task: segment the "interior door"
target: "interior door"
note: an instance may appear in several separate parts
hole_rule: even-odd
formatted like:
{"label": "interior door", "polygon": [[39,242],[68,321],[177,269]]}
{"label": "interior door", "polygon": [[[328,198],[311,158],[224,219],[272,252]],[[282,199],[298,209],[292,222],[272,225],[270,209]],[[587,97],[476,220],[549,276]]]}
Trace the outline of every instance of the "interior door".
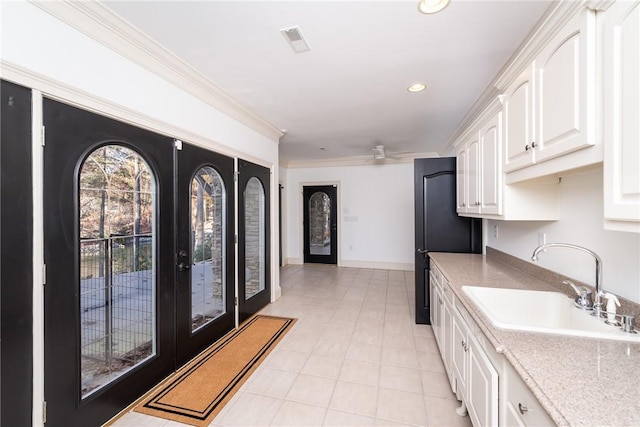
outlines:
{"label": "interior door", "polygon": [[102,424],[152,387],[175,369],[174,218],[173,140],[165,137],[51,100],[43,102],[46,139],[44,150],[44,255],[46,266],[46,284],[44,290],[44,343],[45,399],[47,403],[47,426],[82,426]]}
{"label": "interior door", "polygon": [[304,263],[313,263],[337,264],[337,189],[335,185],[328,186],[303,186],[304,220]]}
{"label": "interior door", "polygon": [[430,261],[428,251],[441,252],[482,253],[482,226],[481,219],[458,216],[456,210],[456,157],[442,158],[415,159],[414,164],[415,245],[415,285],[416,323],[423,324],[430,324],[430,300],[429,296],[430,280]]}
{"label": "interior door", "polygon": [[178,365],[182,365],[235,326],[235,290],[234,223],[234,159],[185,143],[176,151],[177,161],[177,249],[176,253],[177,271],[176,299],[177,357]]}
{"label": "interior door", "polygon": [[241,323],[269,303],[271,297],[270,274],[270,169],[239,159],[238,164],[238,271],[238,291],[239,319]]}

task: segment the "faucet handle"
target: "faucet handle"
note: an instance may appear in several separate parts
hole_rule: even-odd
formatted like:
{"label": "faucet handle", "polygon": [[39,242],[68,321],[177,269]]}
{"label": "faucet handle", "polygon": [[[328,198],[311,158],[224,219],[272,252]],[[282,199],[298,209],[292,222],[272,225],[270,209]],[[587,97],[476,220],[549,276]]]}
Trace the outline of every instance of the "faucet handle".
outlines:
{"label": "faucet handle", "polygon": [[585,287],[579,287],[575,285],[571,280],[565,280],[561,283],[569,285],[573,288],[577,295],[574,301],[575,305],[580,308],[584,310],[590,309],[594,306],[591,297],[591,290]]}
{"label": "faucet handle", "polygon": [[634,328],[634,316],[632,315],[619,315],[619,316],[622,321],[622,326],[621,330],[628,333],[637,333]]}

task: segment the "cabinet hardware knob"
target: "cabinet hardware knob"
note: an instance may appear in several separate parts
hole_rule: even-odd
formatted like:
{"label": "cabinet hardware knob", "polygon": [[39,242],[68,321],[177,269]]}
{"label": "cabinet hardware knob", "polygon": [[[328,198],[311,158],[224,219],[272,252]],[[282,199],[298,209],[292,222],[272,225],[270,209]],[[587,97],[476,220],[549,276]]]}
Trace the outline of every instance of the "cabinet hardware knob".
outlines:
{"label": "cabinet hardware knob", "polygon": [[526,145],[525,146],[525,151],[527,151],[531,148],[528,144]]}
{"label": "cabinet hardware knob", "polygon": [[463,201],[462,206],[465,207],[466,205],[465,201],[464,203]]}
{"label": "cabinet hardware knob", "polygon": [[534,140],[531,144],[531,148],[535,148],[537,145],[535,141]]}
{"label": "cabinet hardware knob", "polygon": [[520,403],[518,403],[518,408],[520,413],[523,414],[528,411],[528,408]]}

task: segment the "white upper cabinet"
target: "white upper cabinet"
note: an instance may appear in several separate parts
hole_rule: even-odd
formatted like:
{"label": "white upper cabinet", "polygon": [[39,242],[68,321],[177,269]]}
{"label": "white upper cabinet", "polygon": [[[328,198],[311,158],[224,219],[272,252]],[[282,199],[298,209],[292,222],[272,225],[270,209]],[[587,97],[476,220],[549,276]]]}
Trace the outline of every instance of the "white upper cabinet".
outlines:
{"label": "white upper cabinet", "polygon": [[[596,114],[596,20],[594,11],[583,9],[563,26],[544,46],[534,60],[505,90],[505,148],[504,170],[510,172],[555,158],[595,144],[597,127]],[[593,164],[593,157],[588,157],[585,162]],[[539,176],[549,173],[546,171]]]}
{"label": "white upper cabinet", "polygon": [[487,214],[500,215],[502,212],[502,187],[503,183],[502,176],[502,113],[498,112],[480,129],[480,146],[482,165],[481,181],[479,186],[480,192],[479,204],[480,212]]}
{"label": "white upper cabinet", "polygon": [[552,40],[543,50],[534,62],[536,85],[536,124],[535,139],[536,163],[548,159],[595,144],[596,128],[596,24],[595,13],[589,10],[585,10],[573,18]]}
{"label": "white upper cabinet", "polygon": [[463,214],[500,214],[501,204],[502,169],[501,152],[501,123],[502,111],[496,111],[495,104],[489,111],[491,115],[486,120],[479,129],[471,133],[462,144],[458,145],[457,152],[458,176],[457,212]]}
{"label": "white upper cabinet", "polygon": [[531,146],[534,141],[534,125],[533,121],[534,103],[532,73],[533,65],[526,68],[523,72],[511,85],[505,92],[504,108],[505,120],[505,154],[504,171],[508,172],[535,163],[535,154]]}
{"label": "white upper cabinet", "polygon": [[604,166],[604,206],[605,228],[617,230],[640,232],[640,6],[638,1],[617,1],[604,14],[604,135],[605,139]]}

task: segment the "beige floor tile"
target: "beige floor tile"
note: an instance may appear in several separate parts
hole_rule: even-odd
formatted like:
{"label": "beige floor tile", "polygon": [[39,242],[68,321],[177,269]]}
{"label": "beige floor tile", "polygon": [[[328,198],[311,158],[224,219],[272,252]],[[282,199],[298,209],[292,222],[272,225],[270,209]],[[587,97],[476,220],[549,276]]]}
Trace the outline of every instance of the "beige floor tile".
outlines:
{"label": "beige floor tile", "polygon": [[342,381],[347,381],[377,386],[380,375],[380,365],[376,363],[366,362],[357,360],[345,359],[338,379]]}
{"label": "beige floor tile", "polygon": [[239,399],[234,403],[224,415],[221,420],[215,422],[225,426],[268,426],[283,402],[281,399],[249,393],[243,393]]}
{"label": "beige floor tile", "polygon": [[429,337],[419,336],[415,336],[415,346],[418,351],[440,354],[439,349],[435,340],[435,338]]}
{"label": "beige floor tile", "polygon": [[116,421],[111,426],[118,427],[160,427],[168,421],[163,418],[155,417],[143,414],[136,412],[130,411],[122,416]]}
{"label": "beige floor tile", "polygon": [[380,387],[405,391],[416,393],[422,393],[422,386],[421,373],[418,369],[405,368],[388,365],[382,365],[380,372]]}
{"label": "beige floor tile", "polygon": [[364,344],[375,345],[381,346],[383,342],[384,333],[382,328],[378,327],[357,326],[353,333],[352,342],[360,343]]}
{"label": "beige floor tile", "polygon": [[337,379],[341,370],[343,362],[342,358],[329,357],[325,356],[311,355],[306,362],[300,373],[333,379]]}
{"label": "beige floor tile", "polygon": [[335,380],[331,379],[303,374],[299,374],[286,397],[286,400],[323,407],[327,406],[331,398],[336,382]]}
{"label": "beige floor tile", "polygon": [[318,342],[318,338],[298,335],[287,335],[278,347],[279,349],[296,351],[306,353],[311,353]]}
{"label": "beige floor tile", "polygon": [[382,357],[382,346],[378,345],[364,344],[355,342],[351,342],[348,348],[346,355],[346,359],[355,360],[366,362],[370,362],[379,363]]}
{"label": "beige floor tile", "polygon": [[351,426],[355,427],[362,426],[371,426],[375,425],[375,418],[354,414],[346,412],[329,409],[324,419],[323,426],[338,427]]}
{"label": "beige floor tile", "polygon": [[445,373],[445,368],[443,362],[439,354],[429,353],[417,351],[417,355],[420,369],[425,370],[436,372]]}
{"label": "beige floor tile", "polygon": [[388,365],[411,368],[415,369],[419,368],[416,351],[408,349],[401,349],[390,347],[383,347],[382,352],[382,363]]}
{"label": "beige floor tile", "polygon": [[376,415],[380,419],[420,426],[426,425],[427,421],[424,398],[421,394],[411,393],[403,391],[380,388],[378,392],[377,410]]}
{"label": "beige floor tile", "polygon": [[321,338],[318,342],[313,350],[313,355],[319,355],[333,357],[343,358],[346,354],[349,347],[349,340],[337,340],[329,338]]}
{"label": "beige floor tile", "polygon": [[427,415],[427,425],[434,427],[440,426],[463,427],[473,427],[469,416],[461,417],[454,410],[460,405],[458,401],[454,400],[425,396],[425,403]]}
{"label": "beige floor tile", "polygon": [[407,335],[397,334],[386,332],[385,331],[383,341],[383,347],[391,347],[403,349],[415,349],[416,347],[415,339],[414,335]]}
{"label": "beige floor tile", "polygon": [[375,416],[376,412],[377,393],[378,389],[376,386],[348,382],[342,381],[338,381],[329,404],[329,408],[367,416]]}
{"label": "beige floor tile", "polygon": [[324,324],[312,322],[305,320],[298,320],[290,331],[287,335],[303,336],[317,338],[321,337],[324,332],[328,326]]}
{"label": "beige floor tile", "polygon": [[424,395],[449,399],[455,399],[455,396],[452,391],[446,373],[442,373],[427,371],[421,371],[423,390]]}
{"label": "beige floor tile", "polygon": [[284,398],[287,394],[296,378],[297,374],[293,372],[286,371],[265,367],[262,369],[258,370],[252,375],[251,380],[246,385],[245,391],[277,398]]}
{"label": "beige floor tile", "polygon": [[277,369],[293,372],[298,372],[301,370],[309,356],[309,354],[295,351],[277,349],[271,353],[265,362],[266,366]]}
{"label": "beige floor tile", "polygon": [[296,426],[294,427],[306,426],[310,427],[317,426],[321,426],[327,409],[314,406],[289,401],[285,401],[279,409],[270,425],[273,426]]}
{"label": "beige floor tile", "polygon": [[414,335],[418,337],[429,337],[433,338],[433,329],[431,329],[431,325],[420,325],[414,324],[410,327],[413,329],[413,335]]}
{"label": "beige floor tile", "polygon": [[413,335],[413,325],[410,320],[400,321],[389,321],[385,320],[384,329],[385,333],[389,333],[409,335]]}

